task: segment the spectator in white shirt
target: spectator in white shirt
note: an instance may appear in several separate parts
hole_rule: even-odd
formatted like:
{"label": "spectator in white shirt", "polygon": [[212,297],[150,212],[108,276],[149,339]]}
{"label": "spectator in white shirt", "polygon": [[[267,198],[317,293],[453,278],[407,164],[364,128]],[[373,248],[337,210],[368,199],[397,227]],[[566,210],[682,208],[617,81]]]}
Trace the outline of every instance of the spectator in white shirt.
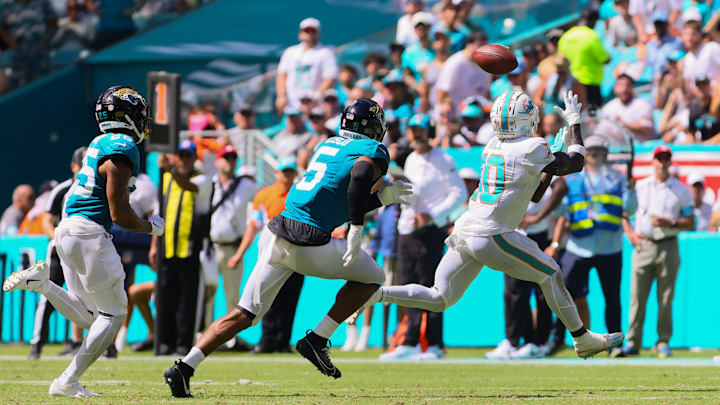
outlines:
{"label": "spectator in white shirt", "polygon": [[633,23],[637,32],[639,43],[646,44],[655,32],[652,17],[653,12],[658,11],[663,11],[669,15],[668,21],[671,32],[677,32],[683,5],[683,0],[656,0],[652,1],[642,0],[630,0],[629,5],[629,13],[632,17]]}
{"label": "spectator in white shirt", "polygon": [[[226,145],[218,152],[215,163],[218,173],[213,179],[214,189],[211,208],[210,236],[213,245],[218,271],[222,275],[226,306],[226,311],[230,311],[239,301],[239,290],[242,279],[243,271],[242,264],[232,268],[227,265],[229,258],[233,256],[239,246],[246,229],[248,205],[252,200],[257,191],[255,183],[249,177],[236,177],[235,172],[238,156],[234,146]],[[213,306],[215,290],[207,291],[205,325],[209,325],[213,320]],[[234,347],[235,340],[231,340]]]}
{"label": "spectator in white shirt", "polygon": [[666,145],[660,145],[654,149],[652,165],[654,169],[654,175],[638,181],[636,188],[638,205],[633,229],[627,219],[623,218],[623,225],[628,239],[635,248],[632,262],[631,299],[629,327],[626,336],[626,345],[623,351],[626,355],[637,355],[642,342],[646,303],[654,280],[657,280],[658,314],[657,327],[658,341],[655,347],[660,358],[668,357],[671,353],[668,343],[672,335],[672,303],[674,295],[675,283],[680,264],[680,260],[677,236],[681,231],[694,229],[693,198],[688,188],[670,174],[672,152]]}
{"label": "spectator in white shirt", "polygon": [[465,48],[461,51],[454,54],[446,61],[441,70],[436,86],[437,96],[437,100],[442,100],[448,97],[452,100],[454,107],[458,108],[461,102],[467,97],[480,95],[485,97],[489,97],[489,92],[491,81],[490,74],[479,68],[472,58],[472,53],[487,42],[487,38],[485,34],[480,32],[474,32],[468,36]]}
{"label": "spectator in white shirt", "polygon": [[314,18],[306,18],[300,24],[300,30],[298,37],[301,42],[297,45],[292,46],[285,50],[280,60],[276,82],[276,109],[281,112],[287,105],[297,106],[303,91],[313,91],[320,94],[333,86],[338,72],[335,54],[330,48],[322,46],[319,42],[321,29],[320,22]]}
{"label": "spectator in white shirt", "polygon": [[618,14],[607,21],[608,28],[606,34],[607,37],[611,45],[615,47],[620,46],[621,42],[623,46],[633,46],[637,41],[637,34],[630,15],[629,12],[629,0],[614,0],[614,7]]}
{"label": "spectator in white shirt", "polygon": [[[434,281],[435,270],[442,257],[447,230],[452,214],[459,209],[466,198],[465,186],[457,170],[454,160],[440,149],[432,147],[429,142],[430,117],[426,114],[415,114],[408,122],[408,134],[413,152],[407,157],[404,167],[405,176],[413,185],[413,194],[409,205],[403,206],[398,222],[398,264],[400,284],[416,283],[430,287]],[[411,358],[434,359],[443,357],[442,326],[442,313],[430,312],[418,309],[407,308],[408,326],[404,342],[393,351],[382,355],[380,359],[404,359]],[[424,313],[427,313],[425,336],[429,346],[425,353],[421,353],[419,348],[420,328]]]}
{"label": "spectator in white shirt", "polygon": [[683,77],[686,83],[686,88],[691,90],[695,86],[694,82],[701,77],[708,77],[711,81],[720,76],[720,44],[713,41],[705,42],[703,38],[702,24],[698,21],[688,21],[685,25],[681,33],[682,42],[687,52],[680,63],[680,68],[683,73]]}
{"label": "spectator in white shirt", "polygon": [[705,181],[704,176],[698,173],[693,173],[687,176],[687,184],[690,188],[693,199],[694,205],[693,204],[696,224],[695,231],[710,231],[711,227],[712,205],[705,200],[706,194]]}
{"label": "spectator in white shirt", "polygon": [[418,38],[415,32],[412,22],[412,18],[414,14],[423,10],[424,5],[422,0],[403,0],[405,10],[406,14],[401,17],[398,21],[397,26],[395,42],[404,45],[406,48],[418,42]]}
{"label": "spectator in white shirt", "polygon": [[614,93],[617,97],[605,105],[602,110],[602,115],[615,121],[630,131],[635,140],[642,142],[656,138],[653,121],[653,107],[647,100],[640,98],[634,96],[634,88],[635,82],[630,76],[623,74],[616,81],[614,88]]}

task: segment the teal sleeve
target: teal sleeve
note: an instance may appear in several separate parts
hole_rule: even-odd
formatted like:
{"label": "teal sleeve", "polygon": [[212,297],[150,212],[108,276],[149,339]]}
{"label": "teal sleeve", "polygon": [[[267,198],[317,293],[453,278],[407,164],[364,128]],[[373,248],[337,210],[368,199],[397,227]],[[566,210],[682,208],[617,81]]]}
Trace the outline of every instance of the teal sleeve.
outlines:
{"label": "teal sleeve", "polygon": [[139,170],[139,152],[133,139],[126,135],[121,135],[119,138],[111,139],[106,144],[103,150],[103,156],[120,155],[128,158],[132,164],[132,175],[137,177]]}
{"label": "teal sleeve", "polygon": [[409,55],[407,50],[406,50],[402,53],[401,58],[401,67],[404,69],[408,69],[412,70],[411,62],[408,57]]}
{"label": "teal sleeve", "polygon": [[634,215],[637,209],[638,204],[636,191],[633,189],[626,189],[623,193],[623,210],[629,217]]}
{"label": "teal sleeve", "polygon": [[389,155],[387,148],[384,144],[378,143],[375,147],[373,152],[369,155],[370,158],[375,159],[380,159],[386,162],[386,165],[389,165],[390,160]]}
{"label": "teal sleeve", "polygon": [[569,211],[569,200],[567,196],[564,196],[562,200],[560,205],[556,209],[554,213],[555,216],[559,216],[567,214]]}
{"label": "teal sleeve", "polygon": [[692,205],[688,205],[681,208],[680,213],[680,218],[683,218],[689,216],[693,214],[694,210]]}

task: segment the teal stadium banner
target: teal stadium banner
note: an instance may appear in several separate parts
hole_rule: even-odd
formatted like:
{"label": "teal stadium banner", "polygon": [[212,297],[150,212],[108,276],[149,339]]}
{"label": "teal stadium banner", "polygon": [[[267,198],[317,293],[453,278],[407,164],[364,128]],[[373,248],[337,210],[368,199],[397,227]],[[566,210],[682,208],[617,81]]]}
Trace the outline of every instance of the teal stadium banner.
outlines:
{"label": "teal stadium banner", "polygon": [[[679,236],[682,263],[679,272],[673,310],[674,318],[674,334],[670,344],[674,347],[696,347],[717,348],[720,325],[706,318],[708,309],[717,307],[716,290],[720,284],[720,273],[708,258],[720,245],[720,234],[685,232]],[[444,338],[446,346],[494,346],[504,339],[503,274],[485,267],[459,302],[447,310],[444,325]],[[322,318],[331,305],[343,282],[307,277],[301,293],[291,339],[299,339]],[[40,295],[33,292],[14,291],[2,294],[2,342],[30,342],[34,313]],[[43,258],[47,248],[47,237],[0,237],[0,259],[5,258],[2,271],[6,274],[17,269],[23,252],[33,251],[36,257]],[[588,301],[591,313],[591,324],[593,331],[605,331],[603,294],[595,271],[591,272]],[[628,325],[630,279],[631,247],[626,240],[624,248],[621,293],[623,331]],[[648,302],[643,347],[651,347],[657,340],[656,326],[657,310],[655,291],[651,291]],[[146,338],[147,331],[139,312],[135,309],[130,325],[128,338],[132,343]],[[382,309],[376,304],[371,327],[370,346],[380,346],[382,334]],[[55,342],[65,339],[66,321],[57,312],[52,315],[50,325],[50,340]],[[245,257],[243,286],[251,272],[257,256],[257,250],[254,244]],[[155,273],[146,266],[138,266],[136,273],[135,283],[155,280]],[[215,300],[215,318],[225,314],[224,289],[219,286]],[[253,344],[259,341],[261,327],[254,327],[239,335]],[[336,346],[345,340],[344,325],[332,338]],[[395,312],[391,311],[390,331],[394,331],[396,325]]]}

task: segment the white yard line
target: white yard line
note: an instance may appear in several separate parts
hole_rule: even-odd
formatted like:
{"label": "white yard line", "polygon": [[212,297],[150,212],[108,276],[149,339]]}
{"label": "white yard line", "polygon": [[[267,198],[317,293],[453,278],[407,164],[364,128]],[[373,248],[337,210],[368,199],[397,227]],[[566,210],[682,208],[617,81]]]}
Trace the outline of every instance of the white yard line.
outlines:
{"label": "white yard line", "polygon": [[[223,382],[201,381],[193,381],[192,385],[221,385],[225,386],[240,385],[277,385],[275,384],[242,379],[234,382]],[[116,385],[120,386],[129,385],[135,385],[139,383],[137,381],[121,380],[81,380],[82,385]],[[10,380],[0,379],[0,384],[33,385],[50,385],[53,380]],[[143,381],[141,385],[166,385],[162,382],[153,382]]]}
{"label": "white yard line", "polygon": [[[382,362],[376,359],[362,358],[355,358],[347,359],[339,358],[332,361],[341,364],[353,363],[362,364],[422,364],[435,365],[458,364],[487,365],[516,365],[520,366],[535,365],[550,366],[554,365],[571,366],[620,366],[665,367],[720,367],[720,362],[715,361],[711,358],[677,358],[663,359],[649,358],[615,359],[600,358],[587,360],[577,359],[535,359],[506,361],[498,360],[490,360],[482,358],[459,358],[428,361],[404,361]],[[303,363],[308,361],[300,357],[244,357],[209,357],[206,362],[260,363]],[[128,357],[121,357],[117,360],[101,360],[101,363],[110,364],[116,361],[153,362],[172,363],[178,356]],[[29,361],[26,356],[18,355],[0,355],[0,361]],[[71,358],[63,356],[43,356],[41,360],[60,361],[68,362]]]}

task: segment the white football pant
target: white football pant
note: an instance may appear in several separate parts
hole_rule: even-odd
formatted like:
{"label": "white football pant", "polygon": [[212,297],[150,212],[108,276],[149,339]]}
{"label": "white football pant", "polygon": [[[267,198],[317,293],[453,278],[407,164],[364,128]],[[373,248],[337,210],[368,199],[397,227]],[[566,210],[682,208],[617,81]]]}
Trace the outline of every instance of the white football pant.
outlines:
{"label": "white football pant", "polygon": [[453,305],[458,301],[484,266],[503,272],[517,279],[536,282],[540,285],[550,307],[570,331],[578,330],[583,325],[572,299],[564,285],[559,267],[555,261],[541,250],[533,240],[517,232],[510,232],[497,235],[482,237],[474,237],[451,235],[445,242],[450,247],[443,257],[436,271],[434,286],[430,288],[416,284],[382,287],[382,301],[395,303],[401,306],[419,308],[435,312],[441,312]]}
{"label": "white football pant", "polygon": [[342,257],[346,251],[347,243],[345,239],[332,238],[328,244],[320,246],[301,246],[295,245],[269,231],[262,232],[259,244],[260,250],[258,260],[240,298],[239,306],[255,315],[253,326],[260,321],[271,305],[280,289],[291,274],[295,272],[308,276],[312,276],[327,279],[342,279],[361,283],[381,285],[385,279],[384,272],[371,256],[361,249],[358,253],[358,258],[348,267],[343,267]]}

